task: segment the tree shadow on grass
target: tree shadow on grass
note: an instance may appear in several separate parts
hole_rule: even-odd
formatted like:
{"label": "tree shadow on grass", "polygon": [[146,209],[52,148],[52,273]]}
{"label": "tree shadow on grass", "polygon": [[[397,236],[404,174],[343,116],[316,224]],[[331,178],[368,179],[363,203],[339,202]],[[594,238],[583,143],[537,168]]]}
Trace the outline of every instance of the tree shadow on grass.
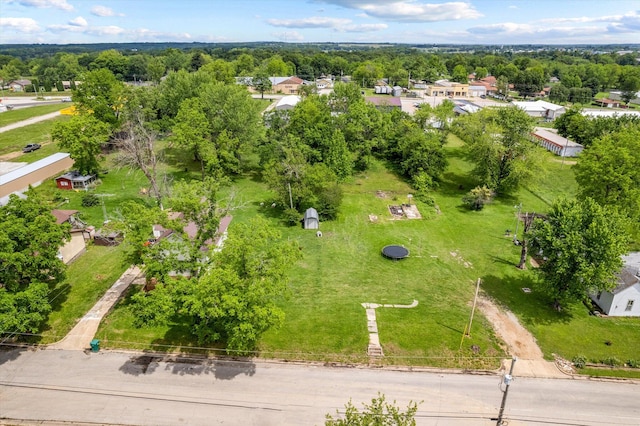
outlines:
{"label": "tree shadow on grass", "polygon": [[32,344],[41,342],[43,338],[42,334],[45,334],[51,330],[51,326],[48,324],[49,318],[52,312],[57,312],[61,310],[71,291],[71,285],[64,281],[50,288],[49,299],[51,306],[51,311],[46,314],[39,331],[36,335],[20,337],[16,340]]}
{"label": "tree shadow on grass", "polygon": [[[527,326],[540,325],[549,325],[557,323],[569,323],[574,317],[569,310],[558,311],[553,308],[553,301],[540,290],[530,272],[517,270],[514,265],[514,273],[503,277],[491,275],[483,277],[481,286],[485,293],[498,303],[503,305],[512,312]],[[529,293],[522,289],[530,289]]]}

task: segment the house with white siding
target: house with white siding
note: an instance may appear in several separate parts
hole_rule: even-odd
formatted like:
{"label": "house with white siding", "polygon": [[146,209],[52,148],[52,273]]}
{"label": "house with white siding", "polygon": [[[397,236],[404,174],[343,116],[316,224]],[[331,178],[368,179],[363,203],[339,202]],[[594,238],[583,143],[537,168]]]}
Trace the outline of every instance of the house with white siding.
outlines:
{"label": "house with white siding", "polygon": [[618,275],[618,284],[612,291],[604,291],[590,295],[591,299],[602,309],[603,313],[609,316],[627,316],[640,317],[640,252],[635,252],[628,255],[623,256],[624,266]]}
{"label": "house with white siding", "polygon": [[535,127],[532,133],[532,141],[536,142],[549,151],[561,157],[576,157],[585,148],[580,144],[559,135],[555,132],[545,128],[539,127]]}

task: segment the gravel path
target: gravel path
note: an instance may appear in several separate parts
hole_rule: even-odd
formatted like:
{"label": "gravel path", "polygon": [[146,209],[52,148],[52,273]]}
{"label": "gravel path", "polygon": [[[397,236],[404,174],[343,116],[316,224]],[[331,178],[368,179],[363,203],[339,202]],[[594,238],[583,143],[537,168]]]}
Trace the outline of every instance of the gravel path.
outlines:
{"label": "gravel path", "polygon": [[29,119],[10,124],[0,128],[0,133],[1,133],[18,128],[22,127],[42,121],[48,120],[56,117],[61,115],[60,111],[55,112],[35,117],[29,118]]}
{"label": "gravel path", "polygon": [[[492,325],[496,334],[506,343],[508,353],[517,358],[513,374],[517,376],[532,377],[565,378],[568,376],[559,370],[554,362],[545,360],[542,352],[532,334],[521,325],[516,317],[512,312],[502,310],[489,299],[487,297],[479,295],[478,300],[478,307]],[[511,360],[504,360],[502,368],[508,371]]]}

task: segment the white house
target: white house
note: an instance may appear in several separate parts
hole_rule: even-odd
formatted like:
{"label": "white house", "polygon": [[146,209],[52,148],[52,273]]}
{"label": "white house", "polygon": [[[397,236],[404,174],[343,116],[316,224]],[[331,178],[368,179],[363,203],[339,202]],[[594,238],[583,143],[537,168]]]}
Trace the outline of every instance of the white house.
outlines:
{"label": "white house", "polygon": [[591,299],[599,306],[606,315],[611,316],[629,316],[640,317],[640,252],[635,252],[623,257],[624,267],[618,275],[619,279],[618,286],[611,291],[605,291],[590,295]]}
{"label": "white house", "polygon": [[530,116],[536,118],[544,118],[548,120],[554,120],[566,112],[565,107],[541,100],[522,102],[517,101],[511,102],[516,106],[523,110]]}

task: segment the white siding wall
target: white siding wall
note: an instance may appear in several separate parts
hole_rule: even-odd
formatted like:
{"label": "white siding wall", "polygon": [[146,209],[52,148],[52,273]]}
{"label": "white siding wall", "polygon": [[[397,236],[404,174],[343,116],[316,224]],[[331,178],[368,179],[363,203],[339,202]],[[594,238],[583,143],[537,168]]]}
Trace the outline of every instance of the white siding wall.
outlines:
{"label": "white siding wall", "polygon": [[[640,316],[640,284],[636,284],[624,290],[614,296],[610,311],[608,313],[609,316]],[[630,300],[634,301],[631,311],[625,311]]]}

